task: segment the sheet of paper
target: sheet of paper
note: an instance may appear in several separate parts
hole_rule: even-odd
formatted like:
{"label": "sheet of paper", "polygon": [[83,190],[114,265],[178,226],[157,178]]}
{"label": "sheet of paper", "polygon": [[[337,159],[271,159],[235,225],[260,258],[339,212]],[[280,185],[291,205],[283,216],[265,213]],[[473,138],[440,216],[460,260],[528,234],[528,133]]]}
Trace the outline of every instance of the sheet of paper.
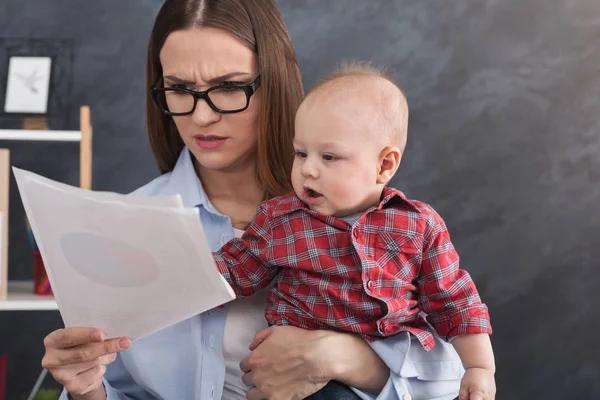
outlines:
{"label": "sheet of paper", "polygon": [[52,180],[37,174],[32,173],[12,166],[15,176],[22,174],[38,184],[47,186],[63,193],[67,193],[86,198],[90,198],[99,201],[111,201],[134,205],[142,205],[168,207],[184,208],[180,196],[157,196],[147,197],[126,195],[112,192],[91,191]]}
{"label": "sheet of paper", "polygon": [[202,228],[197,209],[184,209],[179,198],[146,198],[108,193],[99,193],[66,186],[24,170],[13,168],[22,200],[41,253],[65,326],[89,326],[103,329],[108,337],[127,336],[133,339],[141,337],[227,302],[235,298],[233,291],[217,270]]}

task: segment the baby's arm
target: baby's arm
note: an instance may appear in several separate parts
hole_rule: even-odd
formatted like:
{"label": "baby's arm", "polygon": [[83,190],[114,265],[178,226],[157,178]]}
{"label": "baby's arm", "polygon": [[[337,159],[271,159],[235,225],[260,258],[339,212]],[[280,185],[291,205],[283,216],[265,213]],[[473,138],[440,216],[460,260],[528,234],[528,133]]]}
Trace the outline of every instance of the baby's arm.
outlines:
{"label": "baby's arm", "polygon": [[435,211],[431,210],[431,217],[424,235],[425,241],[421,268],[418,280],[419,284],[419,309],[427,314],[427,319],[441,337],[448,339],[453,338],[452,343],[460,357],[466,372],[461,383],[460,400],[493,400],[495,395],[495,384],[494,380],[495,366],[494,357],[489,335],[492,332],[487,307],[481,301],[474,283],[467,272],[459,268],[459,257],[452,243],[444,221]]}
{"label": "baby's arm", "polygon": [[456,337],[452,340],[452,344],[459,355],[465,369],[476,368],[485,369],[495,373],[495,361],[489,334],[471,334],[469,335],[463,335]]}
{"label": "baby's arm", "polygon": [[460,357],[466,372],[461,382],[460,395],[460,399],[493,399],[496,391],[494,376],[495,372],[495,361],[489,334],[471,334],[455,337],[452,343]]}
{"label": "baby's arm", "polygon": [[233,239],[227,243],[218,252],[212,253],[221,275],[229,282],[237,296],[248,296],[269,285],[279,269],[269,263],[272,238],[271,231],[269,227],[269,217],[265,206],[261,205],[256,218],[243,235],[241,239]]}
{"label": "baby's arm", "polygon": [[459,269],[459,256],[452,243],[445,224],[441,217],[432,208],[423,211],[429,213],[428,223],[423,235],[424,242],[422,254],[421,266],[418,277],[418,302],[419,310],[425,313],[428,321],[442,338],[446,339],[462,335],[481,334],[488,334],[492,333],[487,306],[482,303],[473,281],[467,271]]}

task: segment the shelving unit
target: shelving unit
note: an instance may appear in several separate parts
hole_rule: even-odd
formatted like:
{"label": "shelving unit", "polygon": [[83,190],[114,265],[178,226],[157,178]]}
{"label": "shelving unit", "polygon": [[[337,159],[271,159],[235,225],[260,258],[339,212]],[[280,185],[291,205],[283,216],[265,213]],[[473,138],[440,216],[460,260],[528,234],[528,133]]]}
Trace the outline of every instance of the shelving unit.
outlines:
{"label": "shelving unit", "polygon": [[[33,283],[29,281],[7,281],[8,261],[7,253],[8,231],[8,176],[0,176],[0,211],[5,215],[0,226],[0,237],[4,238],[0,250],[0,311],[51,310],[58,310],[56,302],[52,296],[38,296],[33,294]],[[12,129],[0,129],[0,141],[80,142],[80,188],[91,189],[92,175],[92,135],[91,114],[89,106],[80,106],[80,131],[50,130]],[[1,193],[4,191],[1,184],[5,184],[6,193]]]}
{"label": "shelving unit", "polygon": [[77,142],[81,141],[82,135],[82,131],[56,131],[34,130],[20,130],[22,129],[14,130],[0,129],[0,140],[38,141],[60,141]]}
{"label": "shelving unit", "polygon": [[42,296],[33,294],[33,281],[8,281],[8,295],[6,300],[0,301],[0,311],[46,311],[59,310],[55,299],[51,296]]}

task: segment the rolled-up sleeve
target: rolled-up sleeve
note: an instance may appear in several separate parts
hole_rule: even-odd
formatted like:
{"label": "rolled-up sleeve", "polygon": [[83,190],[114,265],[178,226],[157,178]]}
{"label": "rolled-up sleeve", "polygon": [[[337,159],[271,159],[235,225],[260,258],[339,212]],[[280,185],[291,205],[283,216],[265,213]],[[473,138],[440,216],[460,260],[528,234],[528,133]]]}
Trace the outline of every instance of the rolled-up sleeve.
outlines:
{"label": "rolled-up sleeve", "polygon": [[235,238],[226,243],[218,252],[214,252],[213,256],[219,271],[232,287],[237,296],[250,296],[269,285],[279,270],[269,262],[272,245],[272,238],[267,207],[264,202],[259,208],[256,218],[247,229],[241,239]]}
{"label": "rolled-up sleeve", "polygon": [[447,340],[453,337],[467,334],[492,333],[487,305],[483,304],[473,281],[467,272],[459,268],[459,256],[452,243],[444,220],[432,209],[426,234],[421,269],[418,280],[419,292],[418,296],[419,310],[427,314],[427,320],[441,337]]}

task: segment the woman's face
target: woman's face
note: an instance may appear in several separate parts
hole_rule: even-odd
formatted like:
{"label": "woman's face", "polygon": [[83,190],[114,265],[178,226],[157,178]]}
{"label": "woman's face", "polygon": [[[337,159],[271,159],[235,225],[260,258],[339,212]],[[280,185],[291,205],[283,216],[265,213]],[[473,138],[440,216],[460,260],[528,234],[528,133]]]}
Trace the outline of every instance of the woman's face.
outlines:
{"label": "woman's face", "polygon": [[[167,38],[160,53],[165,87],[183,87],[198,91],[202,91],[225,82],[250,84],[258,76],[256,55],[240,40],[226,31],[213,28],[193,28],[172,32]],[[235,171],[255,167],[258,136],[258,124],[261,93],[260,89],[251,97],[248,108],[244,111],[232,114],[220,114],[212,110],[204,100],[198,99],[195,111],[190,115],[172,117],[183,141],[202,168],[224,171]],[[167,105],[171,101],[167,96]]]}

